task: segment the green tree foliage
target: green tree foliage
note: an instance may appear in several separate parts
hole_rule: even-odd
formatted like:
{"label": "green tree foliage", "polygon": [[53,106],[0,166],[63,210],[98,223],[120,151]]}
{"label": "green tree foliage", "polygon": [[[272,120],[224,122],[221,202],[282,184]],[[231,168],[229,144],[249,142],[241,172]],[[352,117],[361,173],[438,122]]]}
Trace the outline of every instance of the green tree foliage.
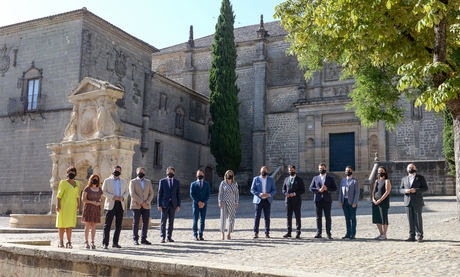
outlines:
{"label": "green tree foliage", "polygon": [[443,154],[445,157],[447,163],[448,163],[450,170],[449,174],[455,176],[455,163],[454,140],[454,132],[452,115],[450,113],[448,109],[447,109],[443,111],[444,124],[443,131]]}
{"label": "green tree foliage", "polygon": [[239,125],[239,109],[238,96],[239,90],[236,84],[237,76],[235,71],[237,54],[234,39],[234,14],[229,0],[222,0],[222,3],[216,27],[212,49],[212,60],[209,75],[210,103],[210,112],[213,124],[210,129],[211,135],[211,139],[210,144],[211,152],[216,159],[218,175],[222,177],[227,169],[231,169],[236,173],[240,166],[242,157],[241,148],[241,137]]}
{"label": "green tree foliage", "polygon": [[[288,0],[276,7],[276,15],[288,32],[288,39],[291,44],[290,53],[297,56],[300,64],[306,71],[306,78],[311,77],[312,72],[320,70],[326,62],[337,62],[343,66],[345,75],[357,75],[368,63],[377,68],[393,67],[399,76],[395,85],[401,96],[403,93],[411,98],[415,98],[417,105],[425,104],[426,109],[438,111],[444,109],[448,101],[457,98],[460,90],[460,73],[453,67],[453,62],[448,54],[460,45],[460,0],[293,0]],[[394,115],[396,122],[399,115],[396,108]],[[407,88],[419,88],[424,85],[424,89],[412,90]],[[368,112],[362,112],[363,116],[371,114]],[[395,102],[400,97],[391,97]],[[368,120],[379,119],[379,116]],[[388,120],[388,112],[386,117],[382,116]]]}

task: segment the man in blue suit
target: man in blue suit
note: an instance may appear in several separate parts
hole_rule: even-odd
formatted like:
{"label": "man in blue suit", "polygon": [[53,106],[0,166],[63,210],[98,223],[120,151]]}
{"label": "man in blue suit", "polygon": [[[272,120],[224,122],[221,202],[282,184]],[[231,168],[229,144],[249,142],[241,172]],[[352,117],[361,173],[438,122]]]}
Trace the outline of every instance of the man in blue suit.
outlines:
{"label": "man in blue suit", "polygon": [[[203,236],[203,232],[205,227],[205,220],[207,208],[207,202],[210,196],[210,185],[204,179],[204,171],[200,169],[196,171],[197,180],[191,183],[190,190],[190,195],[193,201],[193,213],[194,217],[193,224],[193,231],[195,240],[204,240]],[[200,223],[199,238],[198,235],[198,229],[197,225],[198,221],[198,218],[200,218]]]}
{"label": "man in blue suit", "polygon": [[341,239],[355,239],[356,231],[356,225],[357,223],[356,218],[356,214],[357,206],[359,199],[360,188],[359,187],[359,183],[357,179],[352,177],[353,173],[353,170],[351,166],[346,166],[345,171],[346,178],[343,178],[341,181],[339,191],[339,205],[343,210],[346,222],[346,235]]}
{"label": "man in blue suit", "polygon": [[265,234],[266,238],[270,238],[269,234],[270,230],[270,212],[273,196],[276,192],[276,188],[274,179],[270,176],[268,176],[268,168],[264,165],[260,170],[261,175],[254,178],[251,187],[251,192],[254,196],[253,198],[253,202],[255,205],[254,237],[254,239],[258,238],[260,220],[262,209],[264,213],[265,223]]}
{"label": "man in blue suit", "polygon": [[323,210],[326,220],[326,231],[328,239],[332,239],[331,230],[331,211],[332,199],[330,193],[337,190],[337,187],[334,180],[332,176],[326,175],[326,166],[323,162],[318,166],[320,175],[314,177],[310,186],[310,191],[314,193],[314,200],[316,207],[316,213],[317,233],[314,238],[322,238],[322,216]]}
{"label": "man in blue suit", "polygon": [[167,178],[161,179],[159,182],[158,199],[157,201],[158,205],[158,209],[161,213],[161,223],[160,227],[161,233],[161,243],[165,243],[166,233],[166,221],[169,220],[167,238],[169,242],[175,242],[172,238],[173,227],[175,215],[175,212],[180,210],[180,182],[174,178],[175,173],[175,169],[170,166],[166,170]]}

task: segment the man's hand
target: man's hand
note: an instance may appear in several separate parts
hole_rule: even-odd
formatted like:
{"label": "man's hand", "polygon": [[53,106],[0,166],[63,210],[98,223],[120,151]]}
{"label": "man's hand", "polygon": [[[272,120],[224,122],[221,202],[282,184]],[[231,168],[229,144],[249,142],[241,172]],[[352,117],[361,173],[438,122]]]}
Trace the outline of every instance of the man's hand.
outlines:
{"label": "man's hand", "polygon": [[145,201],[142,203],[142,207],[145,209],[147,209],[147,203]]}
{"label": "man's hand", "polygon": [[205,203],[204,205],[204,202],[200,201],[198,202],[198,206],[200,209],[204,207]]}
{"label": "man's hand", "polygon": [[352,204],[352,207],[355,208],[357,207],[357,204]]}
{"label": "man's hand", "polygon": [[412,188],[408,191],[410,191],[410,193],[416,193],[416,189],[414,188]]}
{"label": "man's hand", "polygon": [[160,205],[158,208],[158,211],[162,212],[162,207]]}
{"label": "man's hand", "polygon": [[323,185],[322,189],[323,191],[327,191],[327,189],[328,191],[327,186]]}
{"label": "man's hand", "polygon": [[339,207],[342,207],[343,205],[344,204],[340,202],[338,203]]}
{"label": "man's hand", "polygon": [[180,208],[179,206],[177,207],[176,208],[176,212],[179,212]]}
{"label": "man's hand", "polygon": [[411,193],[411,189],[406,189],[405,192],[406,194],[410,194]]}

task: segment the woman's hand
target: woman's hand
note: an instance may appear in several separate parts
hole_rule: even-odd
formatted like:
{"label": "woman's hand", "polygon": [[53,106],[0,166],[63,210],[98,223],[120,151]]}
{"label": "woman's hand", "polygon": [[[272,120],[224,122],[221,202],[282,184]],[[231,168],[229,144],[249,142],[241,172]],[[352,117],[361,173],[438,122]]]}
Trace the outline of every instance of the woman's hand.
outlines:
{"label": "woman's hand", "polygon": [[219,208],[223,209],[221,208],[223,208],[223,204],[221,203],[219,203]]}
{"label": "woman's hand", "polygon": [[237,203],[236,202],[235,207],[238,208],[239,204]]}

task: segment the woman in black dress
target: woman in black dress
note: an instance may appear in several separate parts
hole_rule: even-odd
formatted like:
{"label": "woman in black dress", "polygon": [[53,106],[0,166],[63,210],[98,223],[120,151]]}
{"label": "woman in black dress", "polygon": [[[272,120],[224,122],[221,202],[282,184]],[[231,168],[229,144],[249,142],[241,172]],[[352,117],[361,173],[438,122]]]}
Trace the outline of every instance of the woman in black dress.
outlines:
{"label": "woman in black dress", "polygon": [[386,237],[388,226],[388,211],[390,204],[390,199],[389,195],[391,191],[391,184],[388,178],[388,174],[386,169],[382,165],[378,169],[378,178],[375,182],[373,191],[372,192],[372,201],[373,199],[372,208],[372,215],[373,223],[376,224],[380,234],[376,239],[381,240],[385,240],[388,238]]}

